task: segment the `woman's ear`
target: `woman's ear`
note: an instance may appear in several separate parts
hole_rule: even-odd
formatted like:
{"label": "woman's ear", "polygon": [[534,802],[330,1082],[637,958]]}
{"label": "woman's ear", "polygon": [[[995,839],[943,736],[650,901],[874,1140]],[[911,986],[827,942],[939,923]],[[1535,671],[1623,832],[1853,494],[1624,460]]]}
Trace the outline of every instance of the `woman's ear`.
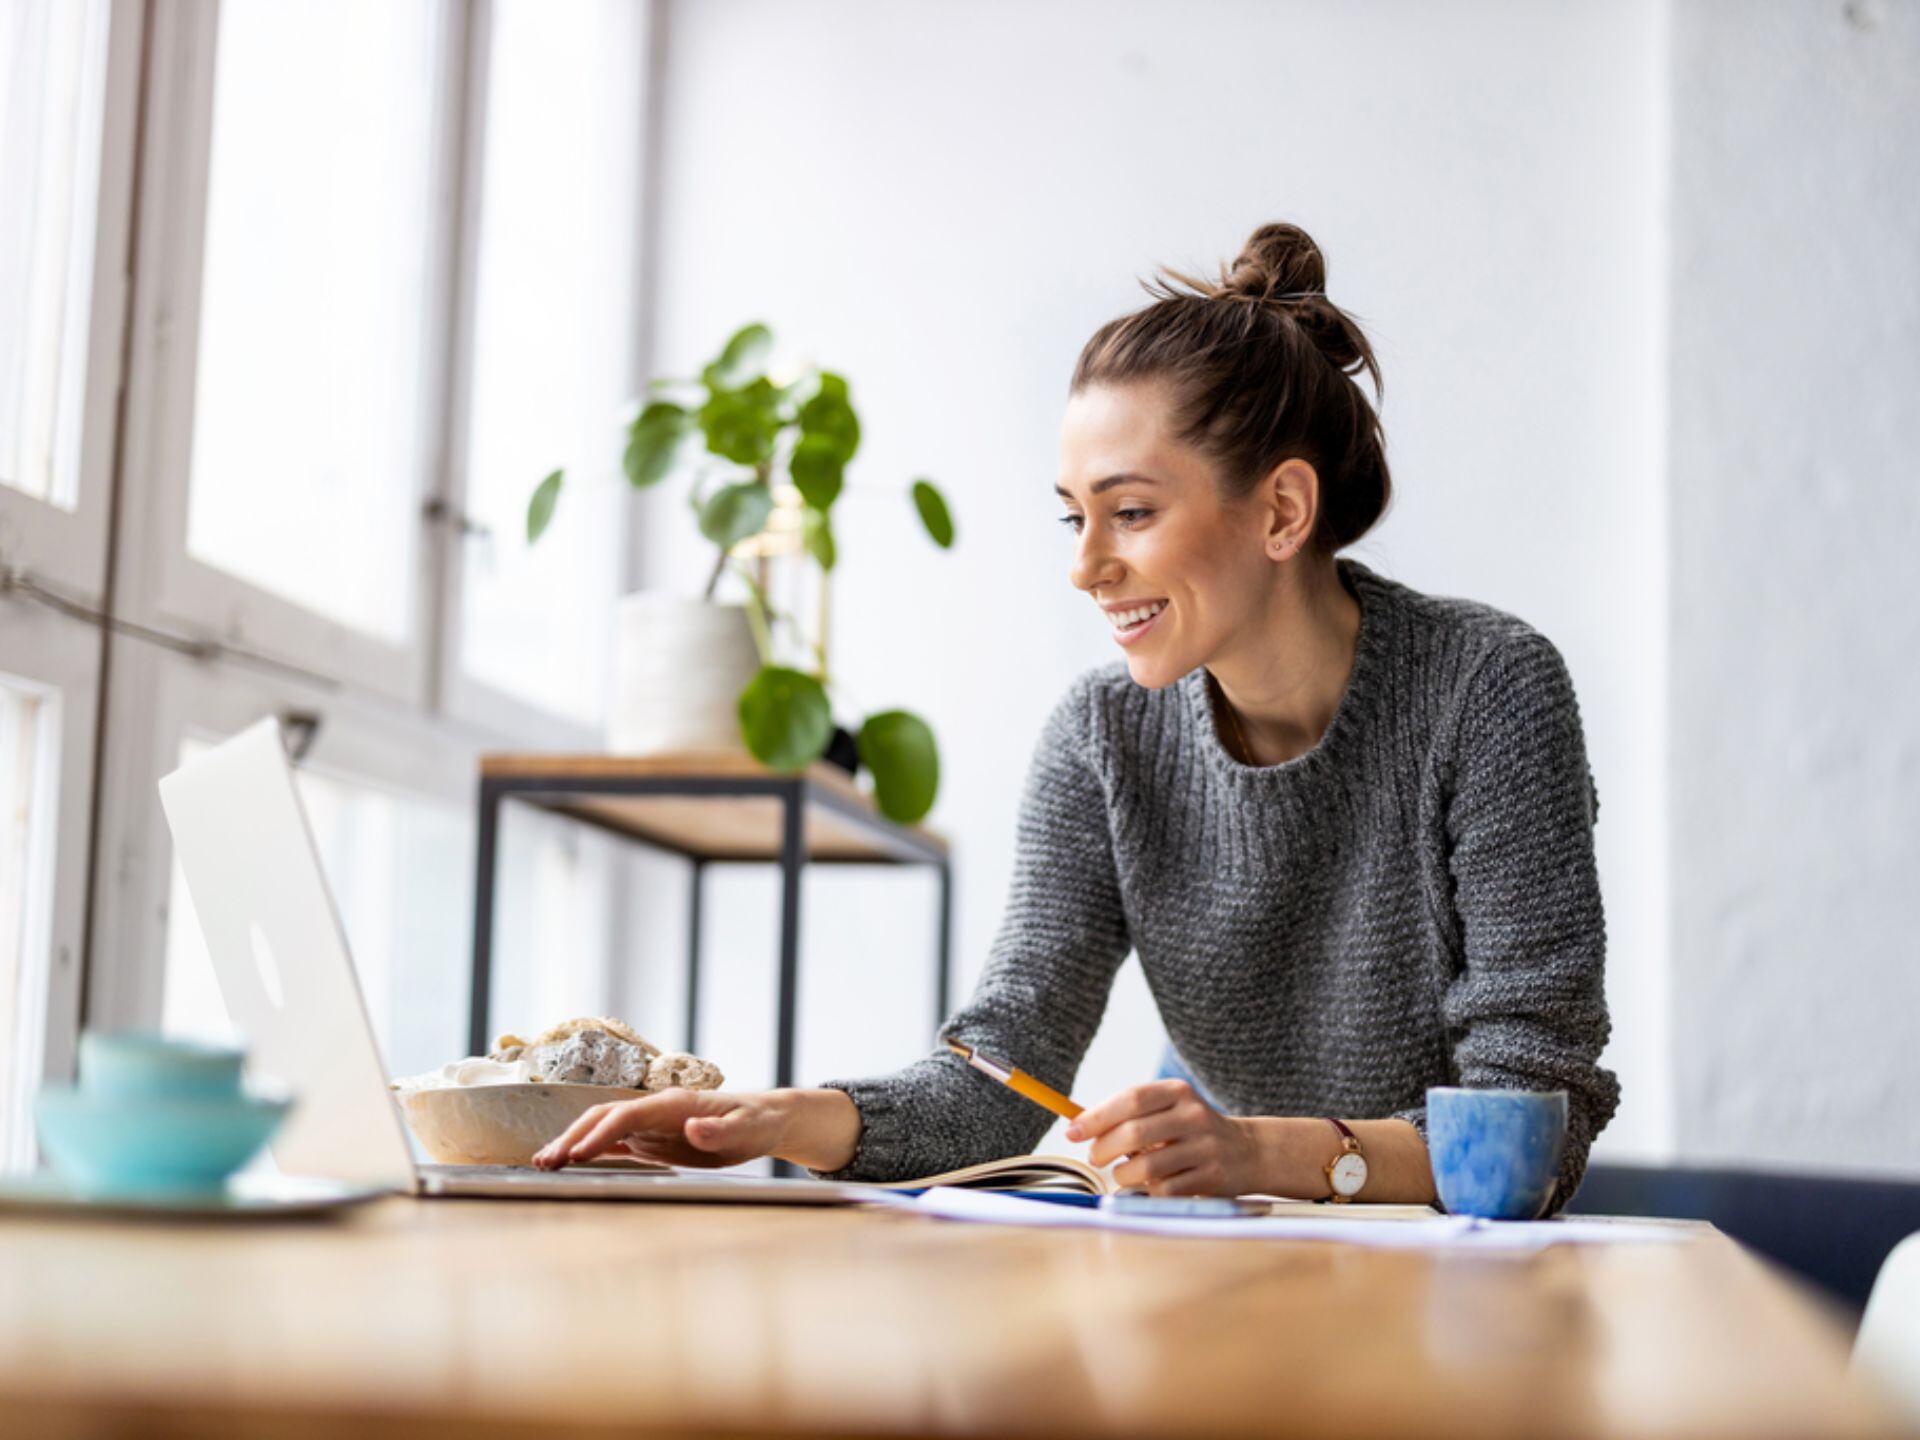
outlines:
{"label": "woman's ear", "polygon": [[1282,559],[1299,550],[1311,535],[1317,515],[1319,481],[1314,467],[1303,459],[1294,456],[1271,469],[1260,490],[1267,514],[1266,546],[1270,554]]}

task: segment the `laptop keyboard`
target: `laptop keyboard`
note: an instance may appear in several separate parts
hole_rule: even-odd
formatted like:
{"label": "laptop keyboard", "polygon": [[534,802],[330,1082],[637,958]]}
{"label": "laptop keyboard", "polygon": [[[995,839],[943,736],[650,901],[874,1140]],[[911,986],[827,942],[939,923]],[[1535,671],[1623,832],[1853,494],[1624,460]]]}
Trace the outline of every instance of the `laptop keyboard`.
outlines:
{"label": "laptop keyboard", "polygon": [[585,1177],[639,1176],[662,1177],[672,1176],[678,1172],[666,1167],[585,1164],[558,1171],[544,1171],[530,1166],[512,1165],[468,1165],[427,1163],[417,1166],[420,1175],[442,1178],[468,1178],[525,1182],[561,1176],[576,1180]]}

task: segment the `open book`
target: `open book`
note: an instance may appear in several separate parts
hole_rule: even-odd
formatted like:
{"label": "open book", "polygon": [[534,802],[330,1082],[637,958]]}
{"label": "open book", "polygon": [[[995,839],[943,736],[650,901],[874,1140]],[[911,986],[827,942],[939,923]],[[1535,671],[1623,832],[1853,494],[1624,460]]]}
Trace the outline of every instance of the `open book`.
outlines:
{"label": "open book", "polygon": [[[1125,1188],[1114,1181],[1110,1170],[1097,1169],[1083,1160],[1063,1155],[1026,1155],[1006,1158],[925,1177],[894,1182],[852,1182],[892,1190],[949,1186],[978,1191],[1034,1190],[1093,1195],[1115,1194]],[[1431,1219],[1443,1213],[1426,1204],[1373,1202],[1337,1205],[1306,1198],[1257,1194],[1245,1197],[1267,1202],[1272,1216],[1294,1215],[1345,1221],[1402,1221]]]}
{"label": "open book", "polygon": [[1045,1190],[1097,1195],[1111,1194],[1121,1189],[1107,1172],[1074,1157],[1058,1155],[1028,1155],[1008,1157],[921,1178],[876,1184],[876,1188],[895,1189],[953,1186],[981,1190]]}
{"label": "open book", "polygon": [[[949,1186],[983,1190],[1039,1190],[1095,1195],[1113,1194],[1124,1188],[1114,1182],[1109,1171],[1097,1169],[1081,1159],[1060,1155],[1026,1155],[1008,1157],[930,1176],[891,1182],[843,1181],[884,1189],[914,1189]],[[579,1167],[625,1170],[670,1172],[675,1168],[665,1163],[618,1155],[606,1155],[575,1163]]]}

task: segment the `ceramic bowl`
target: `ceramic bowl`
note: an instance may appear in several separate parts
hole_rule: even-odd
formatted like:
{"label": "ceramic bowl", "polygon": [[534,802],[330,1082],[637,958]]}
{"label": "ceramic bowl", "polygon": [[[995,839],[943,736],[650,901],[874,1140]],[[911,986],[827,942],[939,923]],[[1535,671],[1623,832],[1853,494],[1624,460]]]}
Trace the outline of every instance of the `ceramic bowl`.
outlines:
{"label": "ceramic bowl", "polygon": [[440,1163],[518,1165],[531,1163],[532,1155],[594,1105],[639,1098],[648,1092],[625,1088],[565,1083],[511,1083],[401,1091],[398,1096],[410,1129],[430,1156]]}
{"label": "ceramic bowl", "polygon": [[135,1099],[104,1097],[83,1089],[45,1088],[35,1100],[35,1118],[40,1144],[62,1178],[82,1192],[109,1194],[165,1194],[219,1191],[226,1180],[256,1155],[278,1127],[293,1103],[288,1097],[240,1093],[204,1096],[145,1096]]}

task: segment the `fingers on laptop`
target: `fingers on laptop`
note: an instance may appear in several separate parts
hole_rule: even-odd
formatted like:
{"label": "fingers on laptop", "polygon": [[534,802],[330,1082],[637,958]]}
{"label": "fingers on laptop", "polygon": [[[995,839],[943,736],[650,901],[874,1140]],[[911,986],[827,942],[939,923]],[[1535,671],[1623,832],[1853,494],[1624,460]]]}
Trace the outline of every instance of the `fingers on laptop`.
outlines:
{"label": "fingers on laptop", "polygon": [[631,1112],[636,1102],[624,1101],[595,1106],[583,1113],[549,1149],[555,1151],[554,1159],[558,1164],[589,1159],[604,1152],[641,1125],[641,1117]]}
{"label": "fingers on laptop", "polygon": [[[628,1102],[618,1102],[593,1106],[583,1112],[562,1132],[534,1154],[533,1163],[542,1168],[558,1168],[574,1157],[571,1152],[605,1121],[608,1114]],[[577,1158],[590,1158],[583,1154]]]}
{"label": "fingers on laptop", "polygon": [[612,1150],[631,1134],[661,1129],[677,1138],[685,1117],[684,1104],[670,1091],[655,1095],[595,1106],[582,1113],[567,1130],[534,1155],[534,1163],[541,1168],[558,1168],[566,1163],[588,1160]]}

